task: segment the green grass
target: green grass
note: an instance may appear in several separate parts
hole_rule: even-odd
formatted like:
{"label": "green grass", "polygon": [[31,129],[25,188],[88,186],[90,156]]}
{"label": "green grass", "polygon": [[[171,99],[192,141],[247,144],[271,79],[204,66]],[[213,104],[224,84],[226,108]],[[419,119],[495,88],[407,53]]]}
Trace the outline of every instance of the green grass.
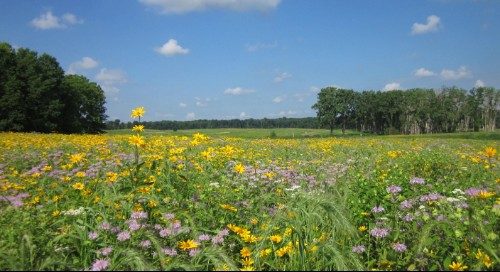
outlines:
{"label": "green grass", "polygon": [[[451,139],[489,140],[500,140],[500,128],[493,132],[470,132],[448,133],[427,134],[413,135],[385,135],[363,134],[354,130],[349,130],[343,135],[341,130],[334,130],[332,135],[328,129],[314,129],[292,128],[260,129],[252,128],[220,128],[216,129],[203,129],[181,130],[176,131],[168,130],[162,130],[146,129],[144,132],[145,135],[150,135],[191,136],[198,132],[211,137],[231,137],[252,139],[270,138],[273,131],[278,139],[289,139],[335,137],[370,137],[374,136],[379,137],[402,137],[410,139],[428,138]],[[107,130],[106,132],[111,135],[120,135],[132,133],[130,129],[121,129],[119,130]]]}

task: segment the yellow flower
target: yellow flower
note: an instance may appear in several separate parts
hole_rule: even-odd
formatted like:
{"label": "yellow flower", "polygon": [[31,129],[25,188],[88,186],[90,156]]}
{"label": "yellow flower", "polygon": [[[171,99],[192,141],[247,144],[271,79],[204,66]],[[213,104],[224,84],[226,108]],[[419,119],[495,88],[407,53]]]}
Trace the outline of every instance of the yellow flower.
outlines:
{"label": "yellow flower", "polygon": [[363,232],[367,230],[368,228],[366,226],[362,225],[359,227],[358,226],[358,230],[361,232]]}
{"label": "yellow flower", "polygon": [[284,236],[290,236],[292,232],[292,228],[289,227],[285,229]]}
{"label": "yellow flower", "polygon": [[242,265],[245,266],[252,266],[254,262],[251,258],[247,257],[245,259],[244,257],[241,261]]}
{"label": "yellow flower", "polygon": [[265,257],[272,253],[272,249],[268,248],[266,249],[264,249],[260,251],[260,255],[261,257]]}
{"label": "yellow flower", "polygon": [[258,224],[258,222],[259,222],[257,218],[252,218],[250,221],[251,224],[254,225]]}
{"label": "yellow flower", "polygon": [[70,162],[73,164],[75,164],[83,160],[83,159],[85,155],[84,153],[76,153],[78,154],[74,154],[70,156]]}
{"label": "yellow flower", "polygon": [[244,267],[239,270],[241,271],[254,271],[254,268],[251,266],[244,266]]}
{"label": "yellow flower", "polygon": [[59,216],[61,212],[58,210],[56,210],[52,212],[52,216],[55,217]]}
{"label": "yellow flower", "polygon": [[484,151],[485,155],[489,158],[491,158],[495,156],[497,152],[497,150],[495,148],[491,147],[487,147]]}
{"label": "yellow flower", "polygon": [[144,146],[145,144],[144,138],[142,136],[138,135],[131,135],[133,136],[129,137],[129,143],[138,147]]}
{"label": "yellow flower", "polygon": [[118,174],[113,172],[108,172],[106,173],[107,179],[110,182],[115,182],[117,180],[118,176]]}
{"label": "yellow flower", "polygon": [[47,172],[51,171],[52,169],[53,168],[49,165],[45,165],[42,169],[42,171]]}
{"label": "yellow flower", "polygon": [[486,199],[491,197],[495,195],[495,192],[490,192],[485,190],[481,190],[478,195],[479,198]]}
{"label": "yellow flower", "polygon": [[81,171],[80,171],[76,173],[75,176],[81,178],[85,177],[86,176],[85,172]]}
{"label": "yellow flower", "polygon": [[135,125],[132,129],[133,131],[138,132],[143,132],[144,129],[144,125]]}
{"label": "yellow flower", "polygon": [[139,118],[144,116],[145,112],[145,111],[144,107],[138,107],[134,109],[133,109],[131,113],[131,117],[134,118]]}
{"label": "yellow flower", "polygon": [[240,254],[242,258],[249,257],[251,256],[251,252],[249,248],[248,247],[244,247],[240,250]]}
{"label": "yellow flower", "polygon": [[240,163],[238,163],[238,164],[234,166],[234,171],[239,174],[240,174],[244,173],[245,169],[245,167]]}
{"label": "yellow flower", "polygon": [[233,206],[226,204],[220,204],[220,207],[226,210],[232,211],[233,212],[237,212],[237,208]]}
{"label": "yellow flower", "polygon": [[187,251],[187,250],[196,249],[198,247],[198,243],[196,241],[192,240],[185,240],[187,241],[183,241],[179,242],[179,249]]}
{"label": "yellow flower", "polygon": [[464,270],[468,268],[469,267],[465,265],[460,262],[451,262],[453,263],[449,265],[449,268],[453,271],[466,271]]}
{"label": "yellow flower", "polygon": [[275,243],[280,243],[282,241],[282,237],[279,235],[273,235],[269,237],[270,240]]}
{"label": "yellow flower", "polygon": [[72,187],[77,190],[83,190],[85,186],[83,183],[79,182],[78,182],[74,184],[73,183]]}

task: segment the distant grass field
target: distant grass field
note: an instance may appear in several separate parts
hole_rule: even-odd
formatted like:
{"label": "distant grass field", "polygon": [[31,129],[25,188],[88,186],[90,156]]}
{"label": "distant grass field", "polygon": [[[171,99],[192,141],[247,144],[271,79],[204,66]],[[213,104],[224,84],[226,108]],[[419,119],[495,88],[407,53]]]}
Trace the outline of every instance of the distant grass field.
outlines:
{"label": "distant grass field", "polygon": [[[335,130],[332,135],[328,129],[314,129],[292,128],[260,129],[250,128],[222,128],[218,129],[203,129],[181,130],[176,131],[168,130],[159,130],[145,129],[145,135],[166,135],[191,136],[198,132],[211,137],[232,137],[252,139],[271,138],[272,133],[275,132],[275,138],[287,139],[298,138],[313,138],[336,137],[365,137],[378,136],[371,134],[363,134],[357,131],[349,130],[343,135],[340,130]],[[419,138],[460,139],[483,140],[500,140],[500,130],[497,129],[495,132],[471,132],[449,133],[410,135],[384,135],[378,137],[393,137],[397,138],[401,137],[408,138]],[[119,130],[107,130],[106,132],[111,135],[131,134],[131,130],[127,129],[121,129]]]}

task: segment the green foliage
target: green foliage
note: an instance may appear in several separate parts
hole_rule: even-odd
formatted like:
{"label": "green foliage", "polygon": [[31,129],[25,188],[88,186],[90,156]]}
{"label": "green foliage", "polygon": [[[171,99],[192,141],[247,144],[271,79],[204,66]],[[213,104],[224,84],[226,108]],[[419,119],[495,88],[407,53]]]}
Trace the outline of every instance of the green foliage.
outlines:
{"label": "green foliage", "polygon": [[21,131],[32,132],[93,133],[101,132],[104,127],[105,113],[105,97],[101,87],[82,76],[66,75],[55,58],[46,54],[39,55],[34,51],[24,48],[14,50],[8,43],[0,43],[0,131]]}
{"label": "green foliage", "polygon": [[332,130],[337,127],[357,129],[363,132],[367,131],[380,134],[392,134],[396,133],[409,134],[434,133],[465,131],[494,131],[500,120],[499,108],[500,98],[500,90],[489,87],[474,88],[467,93],[465,90],[454,87],[439,90],[425,89],[412,89],[404,91],[398,90],[385,92],[373,91],[354,92],[350,90],[329,87],[321,90],[318,94],[318,101],[312,108],[317,110],[317,116],[321,125],[328,127]]}

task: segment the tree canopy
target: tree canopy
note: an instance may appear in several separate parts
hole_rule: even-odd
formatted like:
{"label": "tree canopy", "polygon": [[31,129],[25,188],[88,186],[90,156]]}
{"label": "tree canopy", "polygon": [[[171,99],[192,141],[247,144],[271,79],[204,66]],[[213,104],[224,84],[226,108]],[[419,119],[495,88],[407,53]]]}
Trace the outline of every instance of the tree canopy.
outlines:
{"label": "tree canopy", "polygon": [[469,91],[455,87],[445,88],[438,90],[417,88],[403,91],[399,90],[383,92],[379,91],[369,91],[357,92],[350,90],[331,87],[322,89],[318,94],[318,102],[311,107],[317,111],[317,118],[322,126],[327,126],[332,130],[336,127],[356,129],[361,131],[381,134],[388,133],[397,133],[410,134],[467,131],[494,131],[500,120],[500,91],[491,87],[484,87],[474,88]]}
{"label": "tree canopy", "polygon": [[104,93],[100,86],[79,75],[66,75],[55,58],[47,54],[40,54],[29,49],[23,48],[15,50],[7,43],[0,43],[0,131],[44,132],[79,133],[100,133],[104,127],[105,116],[105,98]]}

